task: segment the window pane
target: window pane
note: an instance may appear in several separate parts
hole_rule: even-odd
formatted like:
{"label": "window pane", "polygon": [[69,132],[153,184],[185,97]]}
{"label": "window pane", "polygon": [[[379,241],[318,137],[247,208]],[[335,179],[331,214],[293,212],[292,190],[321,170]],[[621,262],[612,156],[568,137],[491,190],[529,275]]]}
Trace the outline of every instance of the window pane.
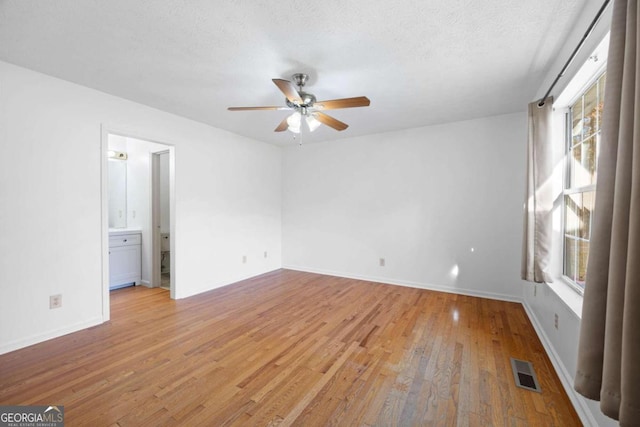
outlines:
{"label": "window pane", "polygon": [[582,129],[583,125],[582,114],[582,97],[571,107],[572,119],[572,143],[574,144],[579,143],[582,139]]}
{"label": "window pane", "polygon": [[591,229],[591,221],[595,199],[595,191],[590,191],[586,192],[581,192],[565,195],[565,223],[564,274],[583,287],[586,279],[587,264],[589,249],[589,241]]}
{"label": "window pane", "polygon": [[590,239],[591,224],[591,220],[593,212],[595,200],[595,191],[591,191],[582,193],[582,208],[580,218],[580,230],[579,237],[586,239]]}
{"label": "window pane", "polygon": [[565,235],[576,236],[578,235],[580,213],[579,209],[581,205],[582,200],[581,193],[573,193],[575,194],[565,195]]}
{"label": "window pane", "polygon": [[596,168],[596,136],[593,136],[583,142],[582,151],[582,161],[580,167],[580,176],[578,180],[578,185],[580,186],[584,185],[595,184]]}
{"label": "window pane", "polygon": [[583,287],[585,283],[586,279],[587,268],[587,264],[589,252],[589,241],[579,241],[577,246],[578,250],[577,261],[577,269],[575,281]]}
{"label": "window pane", "polygon": [[583,130],[584,139],[596,133],[597,129],[598,105],[598,88],[595,83],[586,93],[584,96],[584,107]]}
{"label": "window pane", "polygon": [[564,270],[564,274],[575,282],[576,278],[575,270],[576,272],[576,250],[575,246],[576,240],[570,237],[565,237],[565,254],[564,258],[565,260]]}
{"label": "window pane", "polygon": [[584,169],[582,166],[582,145],[578,144],[572,148],[571,152],[570,165],[570,177],[569,188],[573,188],[577,187],[585,185],[581,183],[585,181],[585,174]]}
{"label": "window pane", "polygon": [[597,164],[599,153],[601,137],[601,132],[599,131],[594,137],[594,146],[593,153],[594,157],[593,162],[593,167],[592,180],[593,184],[596,184],[597,180]]}
{"label": "window pane", "polygon": [[598,81],[598,127],[600,130],[602,123],[602,115],[604,104],[604,95],[606,78],[606,74],[603,74]]}

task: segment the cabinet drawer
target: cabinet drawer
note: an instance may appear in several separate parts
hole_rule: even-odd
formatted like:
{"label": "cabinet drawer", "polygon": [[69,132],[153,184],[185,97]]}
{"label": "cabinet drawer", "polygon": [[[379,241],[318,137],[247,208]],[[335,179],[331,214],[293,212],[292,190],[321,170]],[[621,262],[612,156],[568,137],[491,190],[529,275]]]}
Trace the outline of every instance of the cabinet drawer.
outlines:
{"label": "cabinet drawer", "polygon": [[141,234],[126,234],[125,235],[113,236],[109,237],[109,248],[124,246],[139,245],[141,244]]}

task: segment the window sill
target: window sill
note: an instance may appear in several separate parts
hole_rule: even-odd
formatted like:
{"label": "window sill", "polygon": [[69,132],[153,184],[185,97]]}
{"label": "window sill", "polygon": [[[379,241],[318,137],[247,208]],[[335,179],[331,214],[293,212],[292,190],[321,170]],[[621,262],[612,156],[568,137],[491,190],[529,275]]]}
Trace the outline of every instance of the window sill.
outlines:
{"label": "window sill", "polygon": [[581,319],[583,301],[583,297],[565,277],[561,276],[556,278],[553,283],[548,283],[549,288],[554,292],[575,315],[579,319]]}

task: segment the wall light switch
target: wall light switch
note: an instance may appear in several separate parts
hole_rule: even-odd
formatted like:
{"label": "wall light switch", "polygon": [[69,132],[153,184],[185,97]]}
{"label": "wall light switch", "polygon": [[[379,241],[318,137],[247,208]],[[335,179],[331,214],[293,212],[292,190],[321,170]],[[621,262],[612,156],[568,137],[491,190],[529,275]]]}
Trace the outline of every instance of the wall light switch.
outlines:
{"label": "wall light switch", "polygon": [[379,261],[379,265],[382,267],[386,266],[385,265],[385,258],[380,258]]}

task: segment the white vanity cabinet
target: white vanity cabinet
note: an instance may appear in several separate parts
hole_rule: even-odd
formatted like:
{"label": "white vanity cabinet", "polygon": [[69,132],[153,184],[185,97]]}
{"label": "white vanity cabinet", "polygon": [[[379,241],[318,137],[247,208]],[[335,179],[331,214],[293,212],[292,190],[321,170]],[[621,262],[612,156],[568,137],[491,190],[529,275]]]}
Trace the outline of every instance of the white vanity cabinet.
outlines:
{"label": "white vanity cabinet", "polygon": [[132,284],[139,284],[141,281],[141,231],[116,231],[109,233],[109,285],[112,290]]}

